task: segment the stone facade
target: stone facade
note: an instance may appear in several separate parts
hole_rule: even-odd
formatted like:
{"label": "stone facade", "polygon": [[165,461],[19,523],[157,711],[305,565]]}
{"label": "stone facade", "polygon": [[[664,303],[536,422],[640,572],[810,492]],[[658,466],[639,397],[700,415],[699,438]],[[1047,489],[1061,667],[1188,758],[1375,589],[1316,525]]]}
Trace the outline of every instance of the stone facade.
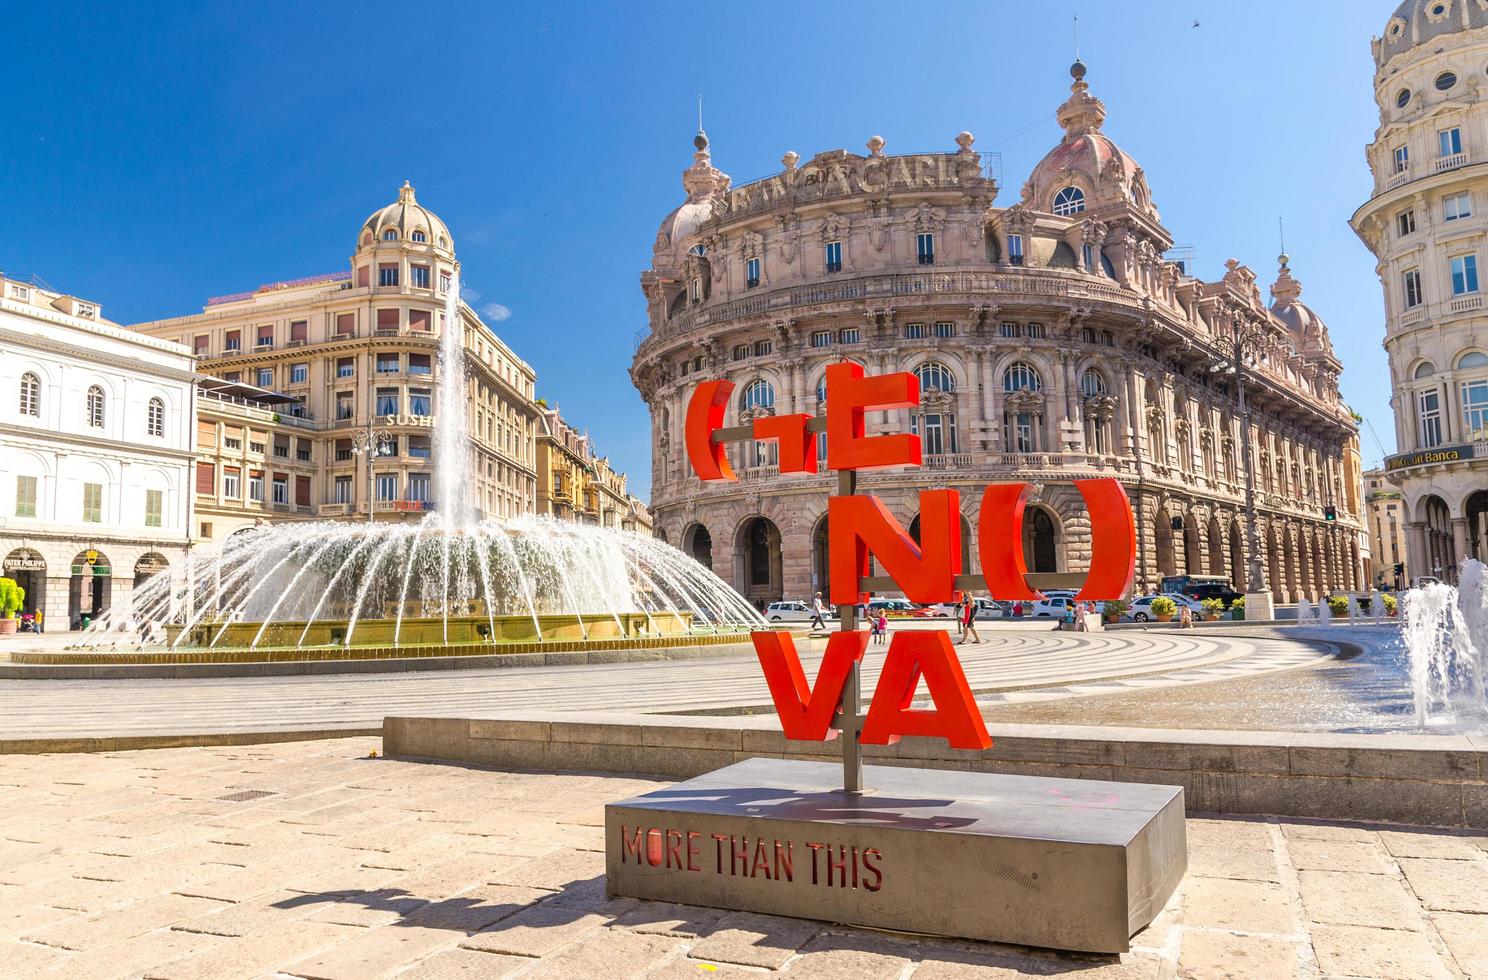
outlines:
{"label": "stone facade", "polygon": [[1462,558],[1488,559],[1488,325],[1479,266],[1488,256],[1482,243],[1488,226],[1488,105],[1483,100],[1488,54],[1488,12],[1481,3],[1405,0],[1388,21],[1382,38],[1373,39],[1375,94],[1381,122],[1365,153],[1374,178],[1374,195],[1353,215],[1352,226],[1377,258],[1386,312],[1385,348],[1389,356],[1398,452],[1384,462],[1389,478],[1402,492],[1409,581],[1428,576],[1454,580]]}
{"label": "stone facade", "polygon": [[[1383,468],[1364,472],[1364,497],[1372,563],[1368,580],[1374,587],[1392,589],[1404,587],[1410,580],[1406,534],[1406,511],[1402,492],[1391,482]],[[1397,573],[1396,565],[1406,566],[1401,573]]]}
{"label": "stone facade", "polygon": [[48,631],[64,630],[125,601],[135,586],[184,557],[190,527],[192,440],[195,424],[191,352],[174,343],[138,335],[102,317],[99,305],[16,280],[0,279],[0,387],[6,408],[0,422],[0,573],[16,579],[27,592],[23,613],[43,612]]}
{"label": "stone facade", "polygon": [[1222,280],[1205,283],[1162,255],[1172,246],[1142,169],[1102,131],[1106,108],[1090,94],[1078,62],[1070,99],[1057,110],[1064,137],[1031,174],[1018,201],[1002,208],[969,133],[957,135],[955,152],[895,156],[876,135],[864,155],[834,149],[808,160],[787,152],[779,174],[737,188],[713,165],[707,137],[699,133],[693,165],[682,176],[688,199],[665,219],[656,237],[653,264],[641,277],[650,323],[639,338],[631,374],[652,412],[653,509],[658,534],[700,559],[755,602],[808,596],[826,583],[826,464],[818,477],[779,476],[767,446],[733,449],[737,483],[702,485],[686,467],[682,429],[687,397],[700,380],[723,377],[738,383],[728,425],[773,412],[821,412],[824,366],[850,358],[873,372],[916,371],[924,394],[917,410],[870,414],[870,432],[914,430],[922,436],[926,463],[917,471],[868,474],[861,481],[907,525],[916,517],[918,490],[949,485],[961,490],[967,531],[974,527],[981,487],[992,481],[1026,480],[1038,486],[1023,534],[1031,571],[1078,571],[1088,563],[1090,533],[1073,477],[1114,476],[1125,483],[1139,521],[1138,589],[1152,589],[1164,573],[1215,573],[1247,586],[1246,444],[1255,467],[1259,572],[1280,602],[1361,585],[1363,577],[1356,422],[1338,396],[1339,365],[1322,321],[1298,299],[1301,287],[1283,261],[1267,305],[1252,270],[1232,259]]}
{"label": "stone facade", "polygon": [[[182,343],[194,352],[203,371],[226,381],[294,396],[278,413],[282,425],[252,427],[265,441],[241,465],[261,468],[287,485],[287,497],[254,507],[230,507],[223,484],[232,463],[206,444],[211,480],[200,474],[196,485],[215,506],[250,512],[241,520],[365,517],[369,504],[367,465],[371,462],[377,519],[414,519],[433,506],[433,432],[446,298],[458,265],[451,235],[441,219],[417,203],[413,188],[404,184],[397,201],[373,213],[361,227],[348,272],[265,285],[251,292],[213,298],[203,313],[133,326],[136,331]],[[499,518],[534,512],[536,505],[536,441],[539,411],[535,401],[535,374],[466,303],[459,304],[467,351],[472,504],[481,516]],[[392,452],[375,458],[353,448],[370,423],[393,437]],[[210,536],[221,537],[242,524],[232,516]],[[276,452],[282,442],[290,446],[288,456]],[[301,474],[294,463],[313,463]]]}
{"label": "stone facade", "polygon": [[628,493],[627,475],[613,468],[608,458],[597,454],[587,433],[580,433],[563,419],[558,409],[543,407],[537,443],[537,513],[560,519],[651,534],[652,522],[644,503]]}

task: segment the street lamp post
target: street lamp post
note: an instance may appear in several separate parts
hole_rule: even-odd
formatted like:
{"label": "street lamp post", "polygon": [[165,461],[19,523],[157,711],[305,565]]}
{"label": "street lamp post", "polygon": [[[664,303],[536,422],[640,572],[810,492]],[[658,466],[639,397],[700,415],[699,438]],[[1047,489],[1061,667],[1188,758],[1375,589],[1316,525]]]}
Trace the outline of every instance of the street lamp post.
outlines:
{"label": "street lamp post", "polygon": [[1263,574],[1260,554],[1261,544],[1256,503],[1255,466],[1251,448],[1251,411],[1246,392],[1246,370],[1252,363],[1252,352],[1261,340],[1263,327],[1258,321],[1244,321],[1237,313],[1234,319],[1234,335],[1230,364],[1217,364],[1213,370],[1224,370],[1233,376],[1236,387],[1238,411],[1241,422],[1241,451],[1244,458],[1247,568],[1246,597],[1246,620],[1269,620],[1274,618],[1273,598]]}
{"label": "street lamp post", "polygon": [[[352,437],[352,452],[359,456],[366,455],[368,495],[368,522],[372,523],[375,518],[375,492],[374,459],[387,454],[392,445],[393,436],[389,428],[375,427],[376,415],[369,413],[365,430],[357,430]],[[395,423],[395,417],[390,415],[385,418],[388,425]]]}

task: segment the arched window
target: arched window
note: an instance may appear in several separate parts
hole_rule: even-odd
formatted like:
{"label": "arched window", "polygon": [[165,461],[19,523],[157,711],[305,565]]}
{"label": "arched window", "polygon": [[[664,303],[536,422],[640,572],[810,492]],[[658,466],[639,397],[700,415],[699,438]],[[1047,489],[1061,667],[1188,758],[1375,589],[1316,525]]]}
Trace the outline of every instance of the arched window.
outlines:
{"label": "arched window", "polygon": [[393,241],[397,240],[398,236],[396,229],[389,228],[384,231],[382,237],[384,241]]}
{"label": "arched window", "polygon": [[103,390],[100,386],[94,385],[87,389],[86,403],[87,423],[92,427],[102,428],[104,424],[105,398]]}
{"label": "arched window", "polygon": [[148,434],[153,437],[163,437],[165,433],[165,408],[163,400],[158,397],[154,397],[149,400],[147,428]]}
{"label": "arched window", "polygon": [[772,386],[766,381],[762,379],[756,379],[745,388],[740,400],[741,411],[772,408],[775,402],[775,393]]}
{"label": "arched window", "polygon": [[1041,380],[1036,370],[1028,364],[1020,361],[1009,366],[1005,371],[1003,377],[1003,391],[1009,393],[1022,390],[1039,391],[1042,387]]}
{"label": "arched window", "polygon": [[1104,380],[1100,374],[1093,369],[1087,369],[1084,373],[1081,380],[1081,390],[1086,398],[1104,395],[1107,389]]}
{"label": "arched window", "polygon": [[20,381],[20,415],[40,418],[40,379],[35,373],[27,372],[22,375]]}
{"label": "arched window", "polygon": [[1458,370],[1464,370],[1488,367],[1488,354],[1481,351],[1471,351],[1464,354],[1459,358],[1456,366]]}
{"label": "arched window", "polygon": [[915,371],[922,391],[936,390],[949,393],[954,392],[956,387],[954,377],[949,368],[940,362],[931,361],[921,364]]}
{"label": "arched window", "polygon": [[1435,372],[1434,365],[1430,362],[1423,362],[1417,366],[1413,373],[1413,379],[1422,379],[1432,376]]}
{"label": "arched window", "polygon": [[411,241],[417,243],[425,243],[427,240],[425,232],[421,230],[415,230],[410,237]]}
{"label": "arched window", "polygon": [[1085,211],[1085,198],[1083,192],[1077,187],[1069,186],[1058,191],[1053,200],[1053,212],[1060,216],[1068,216]]}

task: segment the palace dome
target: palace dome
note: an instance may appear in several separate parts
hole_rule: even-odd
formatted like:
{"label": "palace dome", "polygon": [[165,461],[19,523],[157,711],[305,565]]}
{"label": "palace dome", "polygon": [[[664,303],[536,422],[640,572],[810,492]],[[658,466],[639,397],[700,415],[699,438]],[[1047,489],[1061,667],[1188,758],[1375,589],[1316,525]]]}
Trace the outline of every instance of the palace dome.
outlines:
{"label": "palace dome", "polygon": [[1270,287],[1273,300],[1269,310],[1297,337],[1297,349],[1301,349],[1309,343],[1331,347],[1326,326],[1319,315],[1299,299],[1302,289],[1301,283],[1293,277],[1288,265],[1289,256],[1284,253],[1278,259],[1280,266],[1277,281]]}
{"label": "palace dome", "polygon": [[1405,0],[1396,9],[1387,22],[1380,40],[1379,63],[1382,68],[1392,57],[1417,46],[1442,37],[1488,26],[1488,10],[1477,0]]}
{"label": "palace dome", "polygon": [[1077,61],[1071,66],[1071,97],[1057,109],[1056,119],[1065,131],[1065,137],[1036,165],[1023,189],[1022,197],[1025,205],[1043,212],[1055,211],[1054,200],[1065,188],[1075,187],[1085,196],[1085,206],[1093,209],[1115,201],[1128,201],[1156,216],[1142,169],[1132,157],[1101,131],[1106,112],[1103,102],[1089,94],[1084,63]]}
{"label": "palace dome", "polygon": [[694,140],[695,151],[693,165],[682,172],[683,185],[687,193],[687,200],[664,218],[657,233],[654,250],[660,256],[667,253],[674,262],[681,262],[685,256],[688,240],[695,236],[699,227],[713,215],[714,203],[729,189],[731,177],[712,166],[708,138],[701,129]]}
{"label": "palace dome", "polygon": [[358,236],[358,248],[370,243],[381,242],[390,230],[396,233],[396,242],[409,243],[415,233],[422,233],[428,245],[453,253],[452,237],[446,224],[437,216],[416,201],[414,188],[406,180],[399,190],[398,200],[376,211],[367,218]]}

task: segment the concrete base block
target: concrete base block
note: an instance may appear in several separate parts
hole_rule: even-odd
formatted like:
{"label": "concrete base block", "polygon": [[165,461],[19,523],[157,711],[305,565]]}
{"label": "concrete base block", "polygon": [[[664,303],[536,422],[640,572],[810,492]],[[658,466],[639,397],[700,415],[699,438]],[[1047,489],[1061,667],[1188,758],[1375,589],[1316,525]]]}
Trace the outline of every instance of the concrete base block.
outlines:
{"label": "concrete base block", "polygon": [[1257,592],[1245,594],[1244,620],[1249,621],[1271,621],[1275,619],[1273,592]]}
{"label": "concrete base block", "polygon": [[1099,953],[1126,952],[1130,937],[1159,914],[1187,869],[1182,787],[894,767],[867,767],[865,795],[841,792],[841,767],[834,763],[755,758],[606,807],[607,888],[610,895],[775,914],[901,931]]}

